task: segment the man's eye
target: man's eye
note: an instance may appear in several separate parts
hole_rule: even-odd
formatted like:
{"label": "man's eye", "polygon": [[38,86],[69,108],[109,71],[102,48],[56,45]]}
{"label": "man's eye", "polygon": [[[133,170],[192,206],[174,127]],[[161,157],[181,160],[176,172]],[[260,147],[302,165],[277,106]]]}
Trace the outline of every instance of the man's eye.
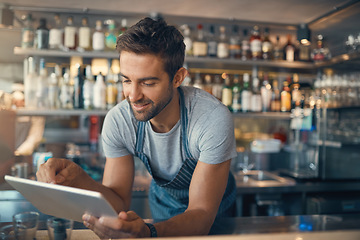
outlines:
{"label": "man's eye", "polygon": [[132,82],[129,80],[123,80],[123,82],[122,80],[123,84],[128,84]]}
{"label": "man's eye", "polygon": [[143,85],[148,86],[152,86],[156,83],[152,82],[143,82]]}

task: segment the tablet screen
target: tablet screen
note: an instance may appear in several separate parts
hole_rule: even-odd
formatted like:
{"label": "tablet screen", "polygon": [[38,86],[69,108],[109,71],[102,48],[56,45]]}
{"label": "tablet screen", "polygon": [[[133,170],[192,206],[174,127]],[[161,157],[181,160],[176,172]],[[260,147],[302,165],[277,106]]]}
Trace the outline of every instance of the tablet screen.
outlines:
{"label": "tablet screen", "polygon": [[41,212],[45,214],[61,218],[72,219],[72,220],[82,222],[82,216],[85,212],[97,217],[105,216],[112,217],[117,217],[117,213],[101,193],[93,191],[59,185],[47,183],[21,178],[6,175],[5,180],[18,191]]}

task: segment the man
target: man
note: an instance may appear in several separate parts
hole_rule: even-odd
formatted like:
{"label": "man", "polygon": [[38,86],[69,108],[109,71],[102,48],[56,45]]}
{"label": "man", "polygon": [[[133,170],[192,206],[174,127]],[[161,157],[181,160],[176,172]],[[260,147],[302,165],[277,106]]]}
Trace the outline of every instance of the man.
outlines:
{"label": "man", "polygon": [[[102,193],[119,213],[118,219],[83,215],[84,224],[91,229],[102,238],[141,237],[193,235],[208,234],[216,216],[229,216],[234,213],[235,193],[235,185],[233,176],[229,174],[230,162],[236,155],[232,116],[226,107],[210,94],[196,88],[180,87],[187,73],[183,67],[185,47],[182,36],[176,28],[168,25],[162,20],[155,21],[146,17],[130,28],[122,35],[118,37],[117,46],[119,53],[124,95],[127,99],[109,111],[105,119],[102,132],[103,147],[106,157],[106,162],[102,184],[95,182],[75,164],[63,159],[52,159],[42,166],[37,174],[39,181],[51,182],[98,191]],[[134,156],[140,157],[153,178],[149,191],[149,200],[153,219],[163,220],[153,224],[146,224],[136,213],[129,211],[134,173]]]}

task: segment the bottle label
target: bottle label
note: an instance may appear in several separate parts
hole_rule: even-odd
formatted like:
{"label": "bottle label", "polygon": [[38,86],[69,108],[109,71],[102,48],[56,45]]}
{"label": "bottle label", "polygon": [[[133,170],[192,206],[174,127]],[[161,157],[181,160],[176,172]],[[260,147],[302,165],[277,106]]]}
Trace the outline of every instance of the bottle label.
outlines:
{"label": "bottle label", "polygon": [[34,36],[34,32],[31,30],[24,30],[22,36],[22,46],[25,47],[33,47]]}
{"label": "bottle label", "polygon": [[231,106],[232,102],[232,90],[229,88],[223,88],[222,93],[222,103],[227,106]]}
{"label": "bottle label", "polygon": [[261,112],[262,108],[262,104],[261,95],[259,94],[253,94],[251,98],[251,111],[256,112]]}
{"label": "bottle label", "polygon": [[293,47],[287,47],[286,50],[286,61],[294,61],[294,53],[295,51]]}
{"label": "bottle label", "polygon": [[251,98],[252,94],[251,92],[247,90],[243,90],[241,95],[242,111],[245,112],[250,110],[251,104]]}
{"label": "bottle label", "polygon": [[217,42],[215,41],[209,41],[208,44],[208,55],[211,56],[217,56]]}
{"label": "bottle label", "polygon": [[193,55],[196,56],[206,56],[207,54],[207,44],[204,42],[194,42],[193,45]]}
{"label": "bottle label", "polygon": [[185,51],[187,55],[192,55],[192,51],[193,45],[191,38],[187,37],[185,37],[184,40],[185,47]]}
{"label": "bottle label", "polygon": [[62,42],[62,31],[59,29],[51,29],[49,33],[49,47],[52,48],[59,48],[61,46]]}
{"label": "bottle label", "polygon": [[65,27],[64,32],[64,46],[70,48],[74,48],[76,43],[75,39],[76,37],[76,28],[74,27]]}
{"label": "bottle label", "polygon": [[105,46],[105,37],[103,33],[99,32],[95,32],[93,36],[93,48],[94,50],[98,50],[99,51],[104,50]]}
{"label": "bottle label", "polygon": [[90,48],[91,45],[90,40],[90,36],[91,32],[90,28],[86,27],[81,27],[79,30],[79,47],[86,49]]}
{"label": "bottle label", "polygon": [[291,97],[290,93],[282,93],[281,96],[281,111],[286,112],[286,111],[290,111],[291,109]]}
{"label": "bottle label", "polygon": [[259,39],[255,39],[250,42],[250,47],[251,51],[254,55],[254,53],[259,53],[261,52],[262,44],[260,40]]}
{"label": "bottle label", "polygon": [[228,58],[229,56],[229,47],[227,43],[218,43],[217,50],[217,57],[220,58]]}
{"label": "bottle label", "polygon": [[241,97],[239,92],[235,92],[237,93],[233,93],[232,109],[235,112],[239,112],[241,109]]}

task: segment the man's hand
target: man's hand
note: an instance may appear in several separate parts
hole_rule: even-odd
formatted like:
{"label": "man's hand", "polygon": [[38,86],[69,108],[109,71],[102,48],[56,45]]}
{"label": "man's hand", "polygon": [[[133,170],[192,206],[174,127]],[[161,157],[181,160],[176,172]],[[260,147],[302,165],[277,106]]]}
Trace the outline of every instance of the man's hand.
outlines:
{"label": "man's hand", "polygon": [[84,225],[89,228],[93,230],[101,239],[108,238],[139,238],[150,237],[150,230],[145,224],[143,220],[136,213],[132,211],[125,212],[121,211],[118,216],[118,218],[103,217],[97,218],[93,216],[86,214],[83,215]]}
{"label": "man's hand", "polygon": [[69,186],[76,186],[80,184],[76,182],[83,178],[86,174],[79,165],[71,161],[66,159],[56,158],[51,158],[45,163],[41,165],[36,175],[38,181],[44,182],[64,185]]}

